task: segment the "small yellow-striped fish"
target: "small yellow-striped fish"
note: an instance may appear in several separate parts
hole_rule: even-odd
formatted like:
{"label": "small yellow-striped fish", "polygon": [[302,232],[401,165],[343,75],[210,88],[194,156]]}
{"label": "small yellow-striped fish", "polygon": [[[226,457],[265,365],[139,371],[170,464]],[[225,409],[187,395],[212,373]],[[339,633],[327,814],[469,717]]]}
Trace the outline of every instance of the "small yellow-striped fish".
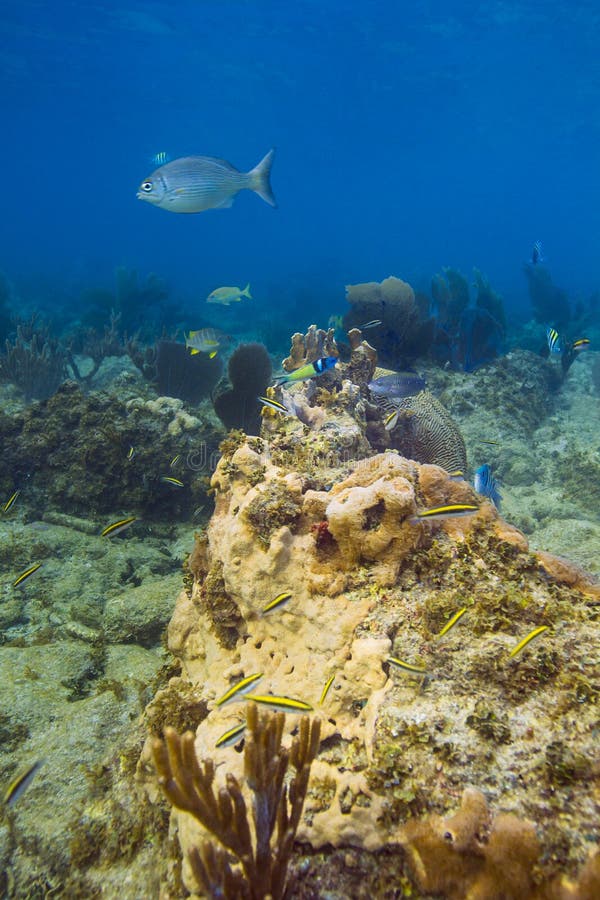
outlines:
{"label": "small yellow-striped fish", "polygon": [[386,417],[384,420],[384,426],[387,431],[391,431],[395,429],[398,423],[400,411],[399,409],[396,409],[388,415]]}
{"label": "small yellow-striped fish", "polygon": [[228,689],[215,703],[216,706],[221,706],[235,698],[248,692],[255,683],[263,677],[263,673],[256,673],[248,676],[242,679]]}
{"label": "small yellow-striped fish", "polygon": [[127,457],[126,457],[128,461],[132,461],[134,458],[136,454],[135,450],[132,444],[130,446],[127,453]]}
{"label": "small yellow-striped fish", "polygon": [[273,610],[289,601],[292,597],[292,593],[288,591],[284,591],[279,594],[272,600],[263,608],[262,613],[265,614]]}
{"label": "small yellow-striped fish", "polygon": [[42,565],[42,563],[36,563],[31,566],[17,577],[12,586],[15,587],[19,585],[29,577],[35,573]]}
{"label": "small yellow-striped fish", "polygon": [[20,493],[20,489],[17,489],[6,502],[4,505],[3,510],[5,513],[9,511],[18,497]]}
{"label": "small yellow-striped fish", "polygon": [[172,468],[177,465],[180,459],[180,454],[176,454],[172,459],[168,465]]}
{"label": "small yellow-striped fish", "polygon": [[467,607],[464,607],[455,613],[442,629],[439,633],[437,637],[440,638],[444,636],[462,617],[467,610]]}
{"label": "small yellow-striped fish", "polygon": [[408,519],[411,524],[415,524],[426,521],[433,521],[460,517],[476,513],[479,509],[479,505],[467,504],[450,504],[448,505],[436,507],[419,511]]}
{"label": "small yellow-striped fish", "polygon": [[263,406],[268,407],[278,412],[288,415],[293,415],[293,412],[287,407],[283,404],[273,399],[259,395],[258,400]]}
{"label": "small yellow-striped fish", "polygon": [[245,721],[235,726],[234,726],[222,734],[215,743],[215,748],[226,747],[236,744],[242,737],[246,727]]}
{"label": "small yellow-striped fish", "polygon": [[328,679],[325,684],[320,697],[319,704],[321,706],[324,702],[335,677],[335,673],[333,673]]}
{"label": "small yellow-striped fish", "polygon": [[101,536],[105,537],[109,536],[113,536],[123,531],[136,521],[136,517],[132,516],[117,521],[109,525],[101,532]]}
{"label": "small yellow-striped fish", "polygon": [[184,488],[185,486],[183,482],[179,479],[175,478],[176,477],[165,475],[160,476],[160,481],[178,488]]}
{"label": "small yellow-striped fish", "polygon": [[313,707],[309,704],[301,700],[287,697],[267,694],[268,695],[258,695],[248,694],[245,699],[259,703],[284,712],[297,712],[312,711]]}
{"label": "small yellow-striped fish", "polygon": [[29,768],[17,776],[9,785],[4,795],[4,804],[9,807],[15,804],[20,797],[31,783],[37,772],[43,764],[45,760],[38,760],[32,764]]}
{"label": "small yellow-striped fish", "polygon": [[416,674],[425,674],[428,672],[424,667],[409,663],[398,658],[392,657],[388,657],[386,661],[405,671]]}
{"label": "small yellow-striped fish", "polygon": [[532,631],[515,646],[509,653],[509,657],[513,657],[517,655],[528,643],[548,629],[548,626],[540,626]]}

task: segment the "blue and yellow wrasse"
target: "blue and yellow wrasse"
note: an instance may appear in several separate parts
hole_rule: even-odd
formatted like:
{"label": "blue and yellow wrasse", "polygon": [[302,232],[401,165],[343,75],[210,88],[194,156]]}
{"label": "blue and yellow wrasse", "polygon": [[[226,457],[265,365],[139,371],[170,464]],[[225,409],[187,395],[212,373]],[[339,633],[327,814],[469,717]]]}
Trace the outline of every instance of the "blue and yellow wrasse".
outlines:
{"label": "blue and yellow wrasse", "polygon": [[274,383],[276,385],[301,382],[323,374],[334,367],[338,361],[337,357],[329,356],[320,358],[298,369],[275,378]]}
{"label": "blue and yellow wrasse", "polygon": [[245,699],[285,712],[299,712],[312,711],[313,707],[309,704],[301,700],[287,697],[267,694],[268,695],[260,695],[248,694]]}
{"label": "blue and yellow wrasse", "polygon": [[288,591],[284,591],[279,594],[272,600],[262,609],[262,613],[265,614],[288,602],[292,597],[292,593]]}
{"label": "blue and yellow wrasse", "polygon": [[179,488],[184,488],[185,486],[183,481],[172,476],[162,475],[160,477],[160,481],[166,484]]}
{"label": "blue and yellow wrasse", "polygon": [[180,459],[180,454],[176,454],[171,460],[169,464],[170,467],[172,468],[176,466]]}
{"label": "blue and yellow wrasse", "polygon": [[219,737],[215,744],[215,748],[231,746],[237,743],[242,737],[246,727],[245,721],[232,727]]}
{"label": "blue and yellow wrasse", "polygon": [[443,637],[462,617],[467,610],[467,607],[464,607],[455,613],[442,629],[437,636],[439,638]]}
{"label": "blue and yellow wrasse", "polygon": [[31,566],[17,577],[12,586],[15,587],[19,585],[36,572],[42,565],[42,563],[36,563]]}
{"label": "blue and yellow wrasse", "polygon": [[239,697],[245,694],[263,677],[263,673],[258,673],[247,676],[236,683],[229,688],[215,703],[217,707],[222,706],[230,701]]}
{"label": "blue and yellow wrasse", "polygon": [[335,673],[333,673],[328,679],[325,684],[322,691],[319,701],[319,705],[323,704],[335,678]]}
{"label": "blue and yellow wrasse", "polygon": [[524,638],[510,651],[509,656],[511,658],[517,655],[528,643],[541,634],[547,630],[548,630],[548,626],[539,626],[531,632]]}
{"label": "blue and yellow wrasse", "polygon": [[584,338],[580,338],[582,339],[575,340],[572,345],[572,349],[575,351],[581,351],[589,348],[591,343],[590,339]]}
{"label": "blue and yellow wrasse", "polygon": [[18,497],[20,493],[20,489],[17,489],[6,502],[3,507],[3,512],[5,513],[9,511],[15,502]]}
{"label": "blue and yellow wrasse", "polygon": [[267,397],[259,396],[258,401],[264,406],[287,415],[295,415],[290,409],[280,402],[273,399]]}
{"label": "blue and yellow wrasse", "polygon": [[4,795],[4,804],[9,807],[13,806],[22,795],[33,780],[36,774],[44,763],[44,760],[38,760],[32,764],[29,768],[17,776],[9,785]]}
{"label": "blue and yellow wrasse", "polygon": [[391,431],[395,429],[399,420],[400,410],[396,409],[387,415],[384,420],[384,426],[386,431]]}
{"label": "blue and yellow wrasse", "polygon": [[113,536],[123,531],[133,524],[137,520],[135,516],[131,516],[117,521],[107,526],[100,534],[104,537]]}
{"label": "blue and yellow wrasse", "polygon": [[412,524],[434,520],[440,520],[452,518],[456,518],[476,513],[479,509],[479,505],[467,504],[450,504],[444,506],[436,507],[419,511],[407,520]]}
{"label": "blue and yellow wrasse", "polygon": [[132,461],[134,458],[136,454],[135,450],[133,446],[134,445],[130,445],[126,457],[128,461]]}
{"label": "blue and yellow wrasse", "polygon": [[424,667],[409,663],[398,658],[394,657],[388,657],[386,661],[403,670],[413,674],[427,674],[427,671]]}

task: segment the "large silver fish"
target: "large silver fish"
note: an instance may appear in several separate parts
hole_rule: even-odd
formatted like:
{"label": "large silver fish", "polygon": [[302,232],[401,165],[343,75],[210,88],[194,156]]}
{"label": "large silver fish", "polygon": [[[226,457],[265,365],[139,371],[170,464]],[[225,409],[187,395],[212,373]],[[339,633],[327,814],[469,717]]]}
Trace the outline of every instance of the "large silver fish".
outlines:
{"label": "large silver fish", "polygon": [[255,192],[266,202],[275,208],[276,203],[270,184],[270,174],[274,153],[272,148],[253,169],[246,173],[240,172],[225,160],[206,156],[194,156],[178,158],[156,169],[140,186],[136,197],[164,209],[178,213],[195,213],[214,208],[227,208],[231,206],[236,195],[242,190],[247,189]]}

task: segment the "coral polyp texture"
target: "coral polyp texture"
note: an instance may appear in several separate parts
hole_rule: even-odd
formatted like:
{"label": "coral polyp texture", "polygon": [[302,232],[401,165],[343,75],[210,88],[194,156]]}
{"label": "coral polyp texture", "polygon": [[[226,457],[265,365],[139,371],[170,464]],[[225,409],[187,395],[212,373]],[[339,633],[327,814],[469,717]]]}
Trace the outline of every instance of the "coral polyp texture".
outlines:
{"label": "coral polyp texture", "polygon": [[[527,541],[464,481],[455,481],[439,466],[416,463],[390,451],[331,467],[324,461],[308,468],[299,450],[296,468],[266,441],[238,437],[227,444],[211,481],[217,506],[208,528],[190,556],[187,589],[180,594],[168,632],[169,647],[182,663],[182,677],[205,703],[208,713],[196,730],[194,746],[198,759],[213,758],[219,771],[241,780],[244,757],[221,740],[231,729],[240,743],[249,702],[241,691],[229,703],[216,703],[237,681],[260,674],[252,693],[288,710],[307,703],[322,720],[320,750],[314,762],[297,839],[314,850],[350,847],[361,853],[387,850],[378,862],[391,873],[401,860],[405,883],[450,897],[493,898],[494,871],[502,873],[505,897],[533,896],[535,885],[553,885],[551,897],[589,896],[566,892],[598,841],[597,701],[600,694],[596,668],[600,649],[596,620],[600,589],[580,571],[548,555],[529,553]],[[448,505],[474,506],[470,515],[424,522],[417,517],[420,511]],[[464,796],[475,826],[461,837],[460,818],[452,820],[458,799],[468,786],[478,789]],[[199,838],[186,816],[176,812],[184,858]],[[287,746],[299,720],[288,714],[281,741]],[[511,877],[505,870],[512,856],[518,857]],[[515,647],[536,630],[536,635],[515,654]],[[438,840],[439,822],[450,820]],[[281,594],[286,599],[265,612]],[[462,609],[452,628],[444,627]],[[482,793],[495,811],[492,819]],[[292,896],[305,896],[298,886]]]}

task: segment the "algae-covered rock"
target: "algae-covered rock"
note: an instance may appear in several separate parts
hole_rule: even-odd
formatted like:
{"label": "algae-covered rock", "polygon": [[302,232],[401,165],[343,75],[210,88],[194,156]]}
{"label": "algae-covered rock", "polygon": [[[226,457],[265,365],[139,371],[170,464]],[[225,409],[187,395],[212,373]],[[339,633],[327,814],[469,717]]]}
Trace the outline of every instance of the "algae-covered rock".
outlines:
{"label": "algae-covered rock", "polygon": [[[206,704],[207,714],[195,731],[198,758],[215,757],[219,771],[241,776],[241,756],[231,748],[214,748],[219,737],[243,719],[245,698],[221,707],[214,702],[241,677],[261,673],[254,693],[282,695],[309,703],[322,720],[323,739],[298,836],[315,850],[333,846],[378,853],[402,840],[407,822],[415,817],[449,814],[467,783],[479,788],[491,802],[518,817],[547,822],[560,810],[560,828],[548,828],[539,835],[541,851],[524,867],[523,884],[528,885],[535,864],[547,879],[582,864],[597,839],[594,806],[596,695],[594,665],[600,646],[594,619],[599,590],[584,574],[574,581],[571,572],[529,552],[525,537],[503,520],[487,500],[471,516],[421,524],[412,520],[417,508],[478,501],[467,483],[450,480],[445,471],[386,453],[351,464],[329,491],[311,488],[306,476],[273,463],[266,443],[261,452],[240,444],[219,463],[213,480],[217,506],[192,574],[191,590],[181,593],[169,631],[169,645],[182,663],[182,678]],[[283,483],[295,508],[293,518],[273,522],[268,541],[260,541],[247,511],[263,491]],[[221,589],[238,612],[237,641],[222,642],[206,599],[203,574],[218,565]],[[184,854],[201,836],[183,815],[175,813]],[[523,638],[542,625],[547,628],[514,656],[510,653]],[[264,607],[283,591],[291,595],[285,604],[265,614]],[[463,609],[460,621],[441,636],[450,618]],[[290,714],[285,727],[288,733],[296,727]],[[264,477],[258,484],[254,477],[260,466]]]}

